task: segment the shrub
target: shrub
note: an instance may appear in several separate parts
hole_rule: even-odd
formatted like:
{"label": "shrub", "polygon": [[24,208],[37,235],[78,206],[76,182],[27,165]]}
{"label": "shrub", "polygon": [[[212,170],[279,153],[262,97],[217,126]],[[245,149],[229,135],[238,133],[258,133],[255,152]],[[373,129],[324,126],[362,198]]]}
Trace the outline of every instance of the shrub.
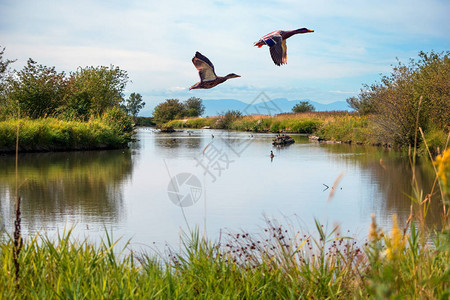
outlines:
{"label": "shrub", "polygon": [[220,129],[232,129],[232,123],[238,119],[242,118],[242,114],[240,111],[234,110],[229,110],[217,119],[215,124],[214,127]]}
{"label": "shrub", "polygon": [[315,110],[314,106],[307,101],[301,101],[301,102],[295,105],[292,109],[293,112],[295,113],[299,113],[310,112],[315,111]]}
{"label": "shrub", "polygon": [[[417,129],[421,127],[426,133],[429,129],[446,130],[450,123],[450,66],[450,52],[436,53],[432,51],[430,54],[420,52],[418,61],[411,60],[409,64],[405,65],[399,62],[393,69],[390,75],[383,76],[380,83],[373,84],[362,89],[359,96],[347,99],[348,103],[362,114],[374,112],[376,116],[378,127],[375,131],[381,139],[404,147],[415,145]],[[419,136],[418,145],[422,142]]]}

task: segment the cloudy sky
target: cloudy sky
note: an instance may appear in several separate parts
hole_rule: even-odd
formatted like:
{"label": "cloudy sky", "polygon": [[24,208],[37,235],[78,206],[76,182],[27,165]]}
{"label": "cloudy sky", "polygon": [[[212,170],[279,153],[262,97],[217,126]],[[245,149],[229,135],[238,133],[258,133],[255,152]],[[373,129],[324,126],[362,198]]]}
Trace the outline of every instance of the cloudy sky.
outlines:
{"label": "cloudy sky", "polygon": [[[442,51],[450,49],[450,0],[389,0],[369,1],[351,0],[327,1],[323,0],[307,1],[300,0],[268,1],[261,0],[241,1],[228,0],[208,1],[168,0],[164,1],[70,0],[49,1],[45,0],[0,0],[0,46],[6,47],[5,58],[16,59],[13,69],[21,69],[29,58],[47,66],[55,66],[58,71],[75,71],[77,67],[108,65],[118,66],[128,72],[131,81],[127,87],[127,93],[139,92],[148,104],[145,110],[150,111],[156,104],[168,98],[186,99],[191,96],[207,99],[238,99],[249,103],[263,91],[271,98],[285,97],[290,100],[309,99],[323,103],[339,101],[358,94],[362,84],[375,82],[384,74],[388,73],[398,57],[404,64],[411,58],[416,58],[419,51]],[[260,49],[252,46],[261,36],[278,29],[289,30],[302,27],[312,28],[315,32],[292,37],[288,41],[288,64],[279,68],[272,63],[267,46]],[[213,61],[217,75],[225,75],[233,72],[242,76],[209,90],[189,90],[190,86],[200,80],[191,60],[197,50]]]}

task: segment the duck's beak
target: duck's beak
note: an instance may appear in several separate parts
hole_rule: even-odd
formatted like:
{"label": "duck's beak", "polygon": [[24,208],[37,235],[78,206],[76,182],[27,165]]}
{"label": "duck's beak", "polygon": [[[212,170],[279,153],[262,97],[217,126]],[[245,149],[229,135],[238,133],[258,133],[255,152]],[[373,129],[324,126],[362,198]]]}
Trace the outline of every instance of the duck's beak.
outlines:
{"label": "duck's beak", "polygon": [[314,30],[308,29],[307,28],[307,32],[314,32]]}

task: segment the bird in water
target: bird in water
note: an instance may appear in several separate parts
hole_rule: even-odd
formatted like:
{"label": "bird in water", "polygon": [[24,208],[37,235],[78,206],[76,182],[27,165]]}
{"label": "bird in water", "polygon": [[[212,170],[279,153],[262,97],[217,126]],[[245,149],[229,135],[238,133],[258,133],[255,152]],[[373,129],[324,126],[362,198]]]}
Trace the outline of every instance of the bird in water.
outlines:
{"label": "bird in water", "polygon": [[287,63],[287,52],[286,39],[296,34],[312,32],[315,31],[310,29],[304,28],[299,28],[301,29],[287,31],[279,30],[270,33],[264,36],[258,41],[254,43],[254,46],[258,46],[259,49],[264,45],[269,46],[270,52],[272,59],[277,66],[280,66]]}
{"label": "bird in water", "polygon": [[222,83],[231,78],[236,78],[241,76],[231,73],[225,76],[218,76],[215,74],[214,67],[210,60],[199,52],[196,52],[195,56],[193,57],[192,62],[199,72],[200,82],[197,83],[191,86],[190,89],[208,89],[216,86]]}
{"label": "bird in water", "polygon": [[273,161],[274,155],[272,150],[271,149],[270,155],[271,161]]}

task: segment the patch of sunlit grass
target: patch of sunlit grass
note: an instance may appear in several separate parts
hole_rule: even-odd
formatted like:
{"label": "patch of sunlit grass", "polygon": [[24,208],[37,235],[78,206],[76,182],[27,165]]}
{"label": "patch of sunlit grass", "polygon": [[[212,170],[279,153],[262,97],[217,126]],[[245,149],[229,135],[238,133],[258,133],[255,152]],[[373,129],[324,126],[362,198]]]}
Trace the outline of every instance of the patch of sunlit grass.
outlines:
{"label": "patch of sunlit grass", "polygon": [[0,151],[12,152],[15,151],[15,133],[18,125],[20,126],[19,137],[19,151],[42,151],[75,150],[103,148],[117,148],[122,147],[128,143],[131,139],[132,133],[132,129],[128,123],[116,120],[110,116],[105,114],[103,118],[92,119],[86,122],[72,121],[68,121],[52,118],[32,119],[10,120],[0,122]]}

